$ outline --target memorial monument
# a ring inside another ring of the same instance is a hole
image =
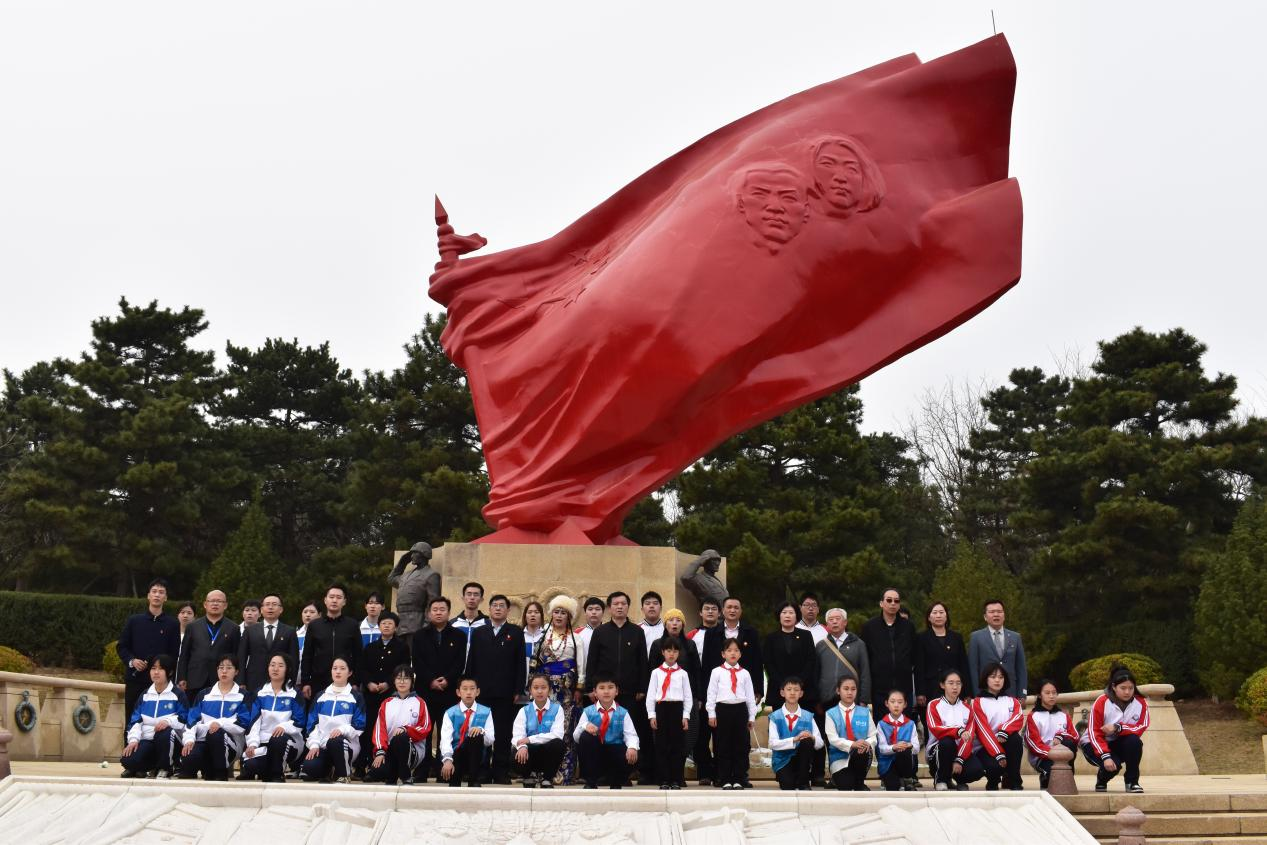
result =
[[[484,517],[494,530],[475,546],[549,544],[552,548],[632,545],[619,531],[633,505],[726,438],[858,380],[970,319],[1009,289],[1020,278],[1022,213],[1018,184],[1007,176],[1015,66],[1005,37],[997,36],[927,63],[908,55],[786,98],[708,135],[645,173],[552,238],[498,253],[462,258],[486,245],[484,236],[457,234],[436,198],[440,260],[430,280],[430,296],[448,309],[443,348],[468,375],[491,484]],[[450,546],[436,552],[446,579],[481,572],[485,560],[510,557],[527,564],[529,553]],[[678,581],[691,556],[648,562],[631,558],[615,564],[631,587],[630,566],[674,567],[654,579],[685,608],[695,603]],[[607,569],[606,554],[592,554],[589,569]]]

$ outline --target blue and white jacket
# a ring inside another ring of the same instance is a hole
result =
[[[205,740],[212,724],[217,724],[226,734],[226,741],[240,754],[242,749],[245,730],[244,720],[248,714],[244,696],[235,682],[228,692],[222,692],[218,683],[201,692],[187,712],[186,720],[188,727],[183,736],[183,744],[188,747]]]
[[[155,725],[162,720],[166,720],[171,726],[173,738],[181,738],[186,726],[187,700],[183,692],[169,682],[162,692],[157,692],[153,683],[140,697],[129,720],[127,736],[128,742],[136,742],[154,739]]]
[[[339,730],[349,747],[354,758],[359,752],[360,735],[366,725],[366,717],[364,700],[360,692],[351,686],[337,687],[332,684],[324,690],[311,706],[307,726],[307,748],[312,749],[323,749],[334,730]]]
[[[245,742],[249,757],[257,757],[266,754],[269,741],[275,728],[281,726],[290,740],[290,744],[297,748],[302,747],[305,718],[305,703],[301,694],[292,687],[287,686],[279,692],[270,683],[260,688],[250,703],[250,708],[245,720],[249,728],[246,734]]]

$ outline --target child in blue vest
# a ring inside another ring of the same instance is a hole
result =
[[[769,747],[773,753],[772,765],[781,790],[810,790],[810,773],[815,750],[824,748],[824,742],[814,721],[812,714],[798,706],[803,694],[803,683],[799,677],[789,676],[783,680],[781,691],[784,704],[780,709],[770,714],[768,719],[769,735]]]
[[[495,743],[495,732],[490,709],[478,703],[479,688],[474,678],[464,676],[458,680],[458,702],[446,711],[442,720],[440,752],[443,762],[440,778],[448,781],[450,787],[459,787],[464,778],[471,787],[480,787],[489,749]]]
[[[833,783],[839,791],[870,791],[864,780],[873,760],[876,741],[876,727],[866,706],[856,704],[858,689],[856,679],[849,674],[840,678],[837,687],[839,704],[827,711],[825,722],[827,745],[828,766]]]
[[[537,674],[530,679],[528,687],[531,701],[517,713],[512,729],[511,740],[516,768],[521,772],[524,788],[553,788],[553,781],[560,767],[565,751],[565,716],[560,705],[552,699],[549,680],[545,675]]]
[[[919,738],[914,721],[906,717],[906,696],[903,691],[895,689],[890,691],[886,701],[888,712],[878,724],[878,770],[886,791],[913,791],[917,788],[915,784]]]
[[[612,789],[621,789],[626,780],[630,769],[638,761],[639,741],[633,720],[626,709],[615,703],[618,687],[613,677],[598,675],[591,685],[598,701],[584,709],[573,734],[577,746],[581,773],[586,789],[596,789],[600,777],[604,777]]]

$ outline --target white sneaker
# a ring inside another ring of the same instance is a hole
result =
[[[948,791],[949,787],[947,783],[941,782],[937,782],[935,786],[935,791]]]
[[[157,779],[170,779],[170,773],[164,769],[160,769],[157,775]]]
[[[732,784],[728,783],[727,784],[723,784],[721,788],[724,790],[732,790],[736,787]]]

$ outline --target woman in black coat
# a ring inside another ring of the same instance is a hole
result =
[[[785,677],[801,678],[804,695],[801,704],[812,709],[816,701],[818,664],[813,636],[809,631],[795,627],[800,615],[796,605],[785,601],[778,610],[779,630],[768,635],[763,644],[762,653],[767,677],[766,702],[773,710],[784,706],[781,691]]]
[[[938,601],[931,605],[926,614],[926,629],[917,635],[915,647],[915,683],[917,698],[917,711],[922,714],[927,702],[941,696],[939,682],[944,672],[950,669],[958,672],[962,678],[967,678],[969,669],[963,637],[951,629],[949,613],[944,603]]]

